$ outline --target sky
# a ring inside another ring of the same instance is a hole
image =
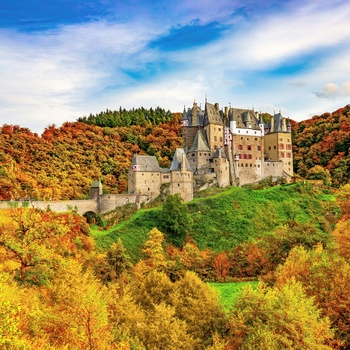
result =
[[[0,126],[4,124],[20,125],[40,134],[49,125],[61,126],[65,122],[108,109],[160,107],[173,112],[180,112],[192,106],[194,100],[204,108],[205,99],[211,103],[219,103],[220,107],[253,108],[257,111],[272,113],[281,111],[283,115],[297,121],[308,119],[315,115],[333,111],[350,103],[350,1],[343,0],[142,0],[0,0]]]

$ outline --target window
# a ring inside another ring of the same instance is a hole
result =
[[[214,136],[214,140],[216,143],[217,139],[217,136]]]
[[[284,149],[284,144],[280,143],[282,144],[279,144],[279,149]]]
[[[280,155],[281,158],[284,158],[284,152],[281,152]]]
[[[238,145],[238,150],[243,150],[243,145]]]
[[[283,139],[281,138],[279,138],[279,141],[283,141]]]
[[[251,145],[248,145],[247,148],[247,150],[251,150],[252,149]]]
[[[221,131],[221,128],[218,128],[218,131]]]
[[[252,154],[248,154],[248,159],[252,159]]]
[[[287,154],[287,158],[291,158],[291,153],[287,153],[286,156]]]
[[[220,142],[222,142],[222,137],[220,137]]]
[[[258,145],[257,148],[258,151],[261,151],[261,146]]]
[[[286,147],[287,150],[291,150],[291,145],[289,144],[287,144]]]
[[[274,150],[276,150],[276,146],[274,146]]]
[[[269,145],[269,150],[271,150],[271,147]]]
[[[247,159],[247,154],[243,154],[243,159]]]

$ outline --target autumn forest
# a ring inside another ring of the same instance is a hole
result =
[[[168,196],[138,211],[131,205],[90,220],[73,212],[61,213],[16,205],[0,211],[0,349],[70,349],[163,350],[304,349],[350,349],[350,153],[350,104],[332,113],[326,113],[292,125],[294,169],[298,182],[273,184],[269,181],[241,188],[211,188],[198,193],[193,201],[184,204],[178,195]],[[120,109],[116,111],[108,110],[57,126],[49,125],[40,136],[18,125],[3,125],[0,129],[0,200],[22,200],[27,203],[33,200],[88,199],[91,181],[101,179],[106,193],[122,193],[127,191],[127,172],[134,153],[155,155],[161,166],[169,167],[175,148],[181,147],[180,114],[160,109]]]

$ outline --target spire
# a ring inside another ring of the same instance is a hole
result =
[[[188,119],[187,116],[185,105],[184,106],[183,115],[182,116],[182,120],[187,120]]]

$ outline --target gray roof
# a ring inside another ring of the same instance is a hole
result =
[[[158,172],[162,171],[157,160],[155,156],[139,155],[135,154],[133,158],[132,163],[132,165],[139,165],[140,167],[140,171],[145,172]]]
[[[181,170],[182,160],[183,160],[183,156],[185,153],[184,149],[182,148],[177,148],[174,155],[170,169],[170,171],[177,170]],[[186,164],[186,170],[191,170],[191,168],[188,160],[186,156],[185,158]]]
[[[221,157],[223,158],[227,158],[225,152],[223,148],[219,147],[220,148],[217,148],[214,155],[213,154],[213,158],[218,158],[220,157],[220,153],[221,153]]]
[[[257,119],[254,111],[252,110],[247,109],[231,108],[229,111],[229,120],[232,121],[236,121],[236,124],[237,128],[247,128],[246,122],[251,122],[251,128],[253,129],[260,130],[259,124],[259,120]]]
[[[208,143],[206,132],[203,130],[198,130],[191,148],[190,148],[189,152],[202,151],[210,151],[210,149]]]
[[[211,124],[219,125],[223,125],[223,121],[221,116],[220,113],[214,105],[207,102],[206,101],[205,110],[206,111],[204,125]]]

